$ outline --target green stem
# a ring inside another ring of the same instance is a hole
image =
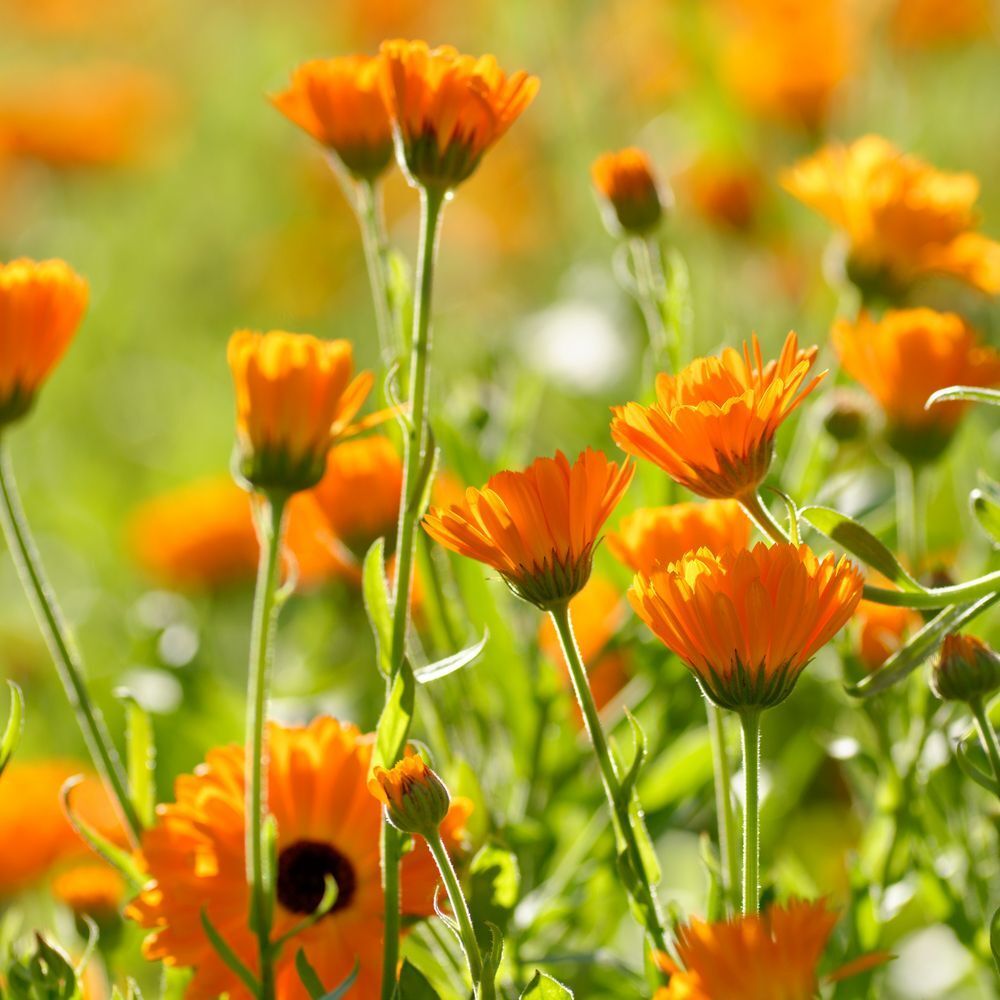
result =
[[[375,313],[376,325],[382,359],[388,369],[399,361],[400,350],[393,320],[392,306],[387,283],[387,267],[388,247],[382,212],[380,188],[376,181],[364,180],[354,184],[355,198],[355,208],[360,228],[364,253]]]
[[[905,555],[911,572],[915,574],[919,572],[922,559],[921,529],[919,510],[919,494],[920,486],[918,473],[910,463],[900,460],[895,463],[896,489],[895,493],[896,505],[897,533],[900,551]]]
[[[265,499],[260,521],[261,545],[252,617],[248,674],[248,696],[245,751],[246,837],[246,873],[251,899],[250,925],[258,940],[260,1000],[272,1000],[275,994],[269,915],[271,908],[265,877],[265,845],[264,825],[267,812],[267,753],[265,743],[265,729],[274,641],[279,606],[277,601],[284,514],[287,496],[271,493]]]
[[[382,882],[385,903],[384,916],[384,938],[381,994],[382,1000],[391,1000],[396,991],[399,942],[401,928],[400,891],[400,868],[402,857],[402,834],[383,818],[380,845]]]
[[[1000,592],[1000,570],[963,584],[914,592],[899,590],[891,590],[865,585],[862,597],[877,603],[921,609],[934,609],[957,605],[969,604]]]
[[[742,728],[745,785],[744,810],[743,893],[743,915],[758,914],[760,885],[759,876],[760,840],[759,829],[759,775],[760,753],[760,713],[756,710],[745,710],[740,713]]]
[[[786,544],[790,542],[789,537],[782,525],[776,520],[762,500],[757,491],[751,491],[738,499],[744,510],[753,523],[765,534],[778,544]]]
[[[985,752],[989,758],[998,789],[1000,789],[1000,744],[995,730],[986,712],[982,698],[977,698],[968,703],[975,719],[979,736]]]
[[[569,608],[567,603],[551,609],[550,613],[559,637],[575,693],[598,764],[605,792],[617,831],[623,841],[627,860],[636,877],[638,901],[646,916],[646,929],[655,951],[667,953],[666,936],[657,897],[643,858],[629,805],[629,797],[622,795],[621,782],[604,733],[589,684],[585,668],[574,636]]]
[[[655,369],[659,370],[668,359],[672,370],[676,370],[676,351],[671,351],[662,306],[662,297],[658,292],[658,283],[649,244],[645,238],[636,236],[631,238],[628,243],[633,269],[637,300],[642,312],[648,335]]]
[[[705,699],[712,754],[719,842],[723,863],[723,876],[725,892],[728,898],[735,899],[740,880],[740,866],[737,833],[731,790],[731,771],[726,738],[724,715],[718,706]]]
[[[11,556],[71,706],[75,713],[91,758],[109,791],[133,846],[139,846],[142,832],[142,824],[130,795],[126,774],[100,711],[91,699],[84,677],[83,663],[45,573],[20,500],[6,446],[0,441],[0,520]]]
[[[434,835],[426,837],[428,846],[440,872],[452,909],[457,921],[460,939],[467,959],[470,975],[478,1000],[492,1000],[495,996],[495,985],[490,976],[483,977],[483,962],[473,925],[469,908],[453,865],[439,832],[435,831]]]

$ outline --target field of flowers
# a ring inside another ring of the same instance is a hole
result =
[[[0,679],[0,999],[5,1000],[515,1000],[989,1000],[1000,997],[1000,600],[1000,51],[996,0],[213,0],[0,0]]]

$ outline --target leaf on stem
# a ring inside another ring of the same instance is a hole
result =
[[[300,948],[296,954],[295,960],[297,973],[301,982],[312,1000],[341,1000],[353,985],[358,975],[360,966],[359,962],[356,958],[352,970],[344,980],[331,991],[327,991],[322,984],[321,980],[309,961],[304,949]]]
[[[926,410],[939,403],[951,401],[969,401],[986,403],[992,405],[1000,405],[1000,391],[981,387],[956,385],[938,390],[929,397],[924,405]]]
[[[12,680],[7,681],[10,692],[11,706],[6,726],[3,735],[0,739],[0,776],[10,761],[20,740],[23,729],[24,717],[24,698],[20,687]]]
[[[568,1000],[572,1000],[574,994],[566,986],[547,974],[536,969],[536,973],[522,994],[520,1000]]]
[[[147,827],[153,824],[155,817],[155,774],[156,752],[154,734],[151,717],[129,690],[120,687],[114,694],[126,707],[126,748],[128,783],[131,801],[141,822]]]
[[[972,490],[969,498],[971,510],[980,527],[994,544],[1000,544],[1000,484],[980,473],[980,486]]]
[[[1000,795],[1000,789],[994,776],[981,769],[972,759],[969,745],[964,739],[956,744],[956,760],[963,773],[971,780],[993,794]]]
[[[362,574],[362,593],[365,609],[376,642],[376,661],[382,674],[388,678],[391,670],[392,624],[391,602],[385,570],[384,552],[385,542],[384,538],[379,538],[371,545],[364,558]]]
[[[489,633],[488,628],[480,641],[456,653],[414,670],[414,678],[418,683],[426,684],[454,673],[475,661],[483,651],[489,639]]]
[[[403,964],[397,988],[399,1000],[440,1000],[439,995],[424,975],[410,960],[406,959]]]
[[[250,991],[252,995],[257,996],[260,992],[260,987],[254,975],[225,940],[215,926],[208,915],[207,911],[203,908],[200,912],[201,925],[213,948],[226,965],[230,968]]]
[[[414,710],[416,684],[412,669],[405,659],[392,683],[386,702],[377,724],[375,746],[372,761],[372,767],[380,765],[389,768],[395,765],[404,748]]]

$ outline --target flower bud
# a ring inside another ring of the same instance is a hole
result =
[[[937,662],[932,672],[931,686],[935,694],[942,700],[970,703],[989,695],[1000,686],[1000,656],[981,640],[972,636],[950,633],[945,639]]]
[[[847,443],[863,439],[867,433],[870,411],[863,398],[858,394],[849,390],[838,389],[833,394],[823,420],[824,430],[838,443]]]
[[[605,212],[605,221],[613,235],[646,235],[661,223],[667,199],[654,174],[649,158],[642,150],[630,147],[617,152],[605,153],[595,160],[591,168],[592,182],[609,210]]]
[[[450,795],[445,785],[433,770],[427,766],[419,754],[409,753],[390,770],[377,765],[368,783],[369,791],[386,806],[389,821],[401,831],[428,837],[435,836],[449,809]]]

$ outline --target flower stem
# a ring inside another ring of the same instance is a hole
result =
[[[440,872],[453,911],[457,920],[459,935],[466,957],[476,996],[480,1000],[493,1000],[495,996],[495,985],[491,976],[483,976],[483,962],[473,925],[469,908],[453,865],[439,832],[426,838],[430,850]]]
[[[720,708],[706,698],[705,700],[712,754],[719,842],[723,863],[723,882],[727,897],[735,900],[740,882],[740,865],[737,832],[732,799],[731,782],[732,778],[725,731],[725,718]]]
[[[782,525],[776,520],[762,500],[758,491],[750,491],[740,498],[739,501],[750,520],[765,534],[778,544],[787,544],[791,540]]]
[[[744,810],[743,893],[743,915],[759,913],[759,858],[760,854],[759,817],[760,712],[756,710],[745,710],[740,713],[742,728],[745,785]]]
[[[668,334],[662,308],[662,297],[658,291],[658,282],[649,243],[644,237],[636,236],[629,239],[628,244],[634,275],[636,298],[642,312],[650,344],[654,368],[658,370],[667,362],[672,370],[676,370],[676,353],[668,342]]]
[[[922,559],[921,528],[919,509],[920,484],[918,473],[911,464],[903,460],[895,462],[897,535],[900,550],[906,557],[911,573],[919,573]]]
[[[381,189],[375,181],[365,180],[354,184],[354,204],[360,228],[364,253],[373,302],[381,355],[386,368],[394,366],[399,359],[400,349],[393,320],[392,305],[387,286],[387,262],[388,250],[381,205]]]
[[[397,971],[401,925],[400,897],[400,868],[402,857],[402,837],[399,831],[383,818],[380,845],[382,883],[385,903],[384,916],[384,936],[381,997],[385,1000],[391,1000],[396,991]]]
[[[656,952],[667,952],[666,935],[655,890],[641,852],[638,836],[629,807],[630,796],[623,796],[620,779],[603,730],[573,630],[569,608],[567,603],[551,609],[550,613],[561,643],[575,693],[598,764],[603,784],[617,832],[623,841],[626,858],[635,876],[637,900],[645,914],[646,931]]]
[[[1000,789],[1000,743],[995,730],[986,712],[982,698],[975,698],[969,703],[983,748],[989,758],[998,789]]]
[[[99,708],[92,701],[85,682],[83,664],[50,584],[47,579],[20,500],[6,446],[0,441],[0,522],[16,569],[54,663],[65,693],[75,713],[90,755],[111,795],[127,833],[134,846],[139,846],[143,825],[129,793],[128,780]]]
[[[265,728],[274,640],[278,612],[277,591],[286,496],[277,493],[266,496],[260,518],[261,547],[252,616],[248,678],[248,695],[245,753],[246,835],[246,872],[251,898],[250,925],[258,940],[260,1000],[272,1000],[275,990],[269,920],[271,905],[265,880],[265,845],[264,824],[267,813],[267,753],[265,743]]]

